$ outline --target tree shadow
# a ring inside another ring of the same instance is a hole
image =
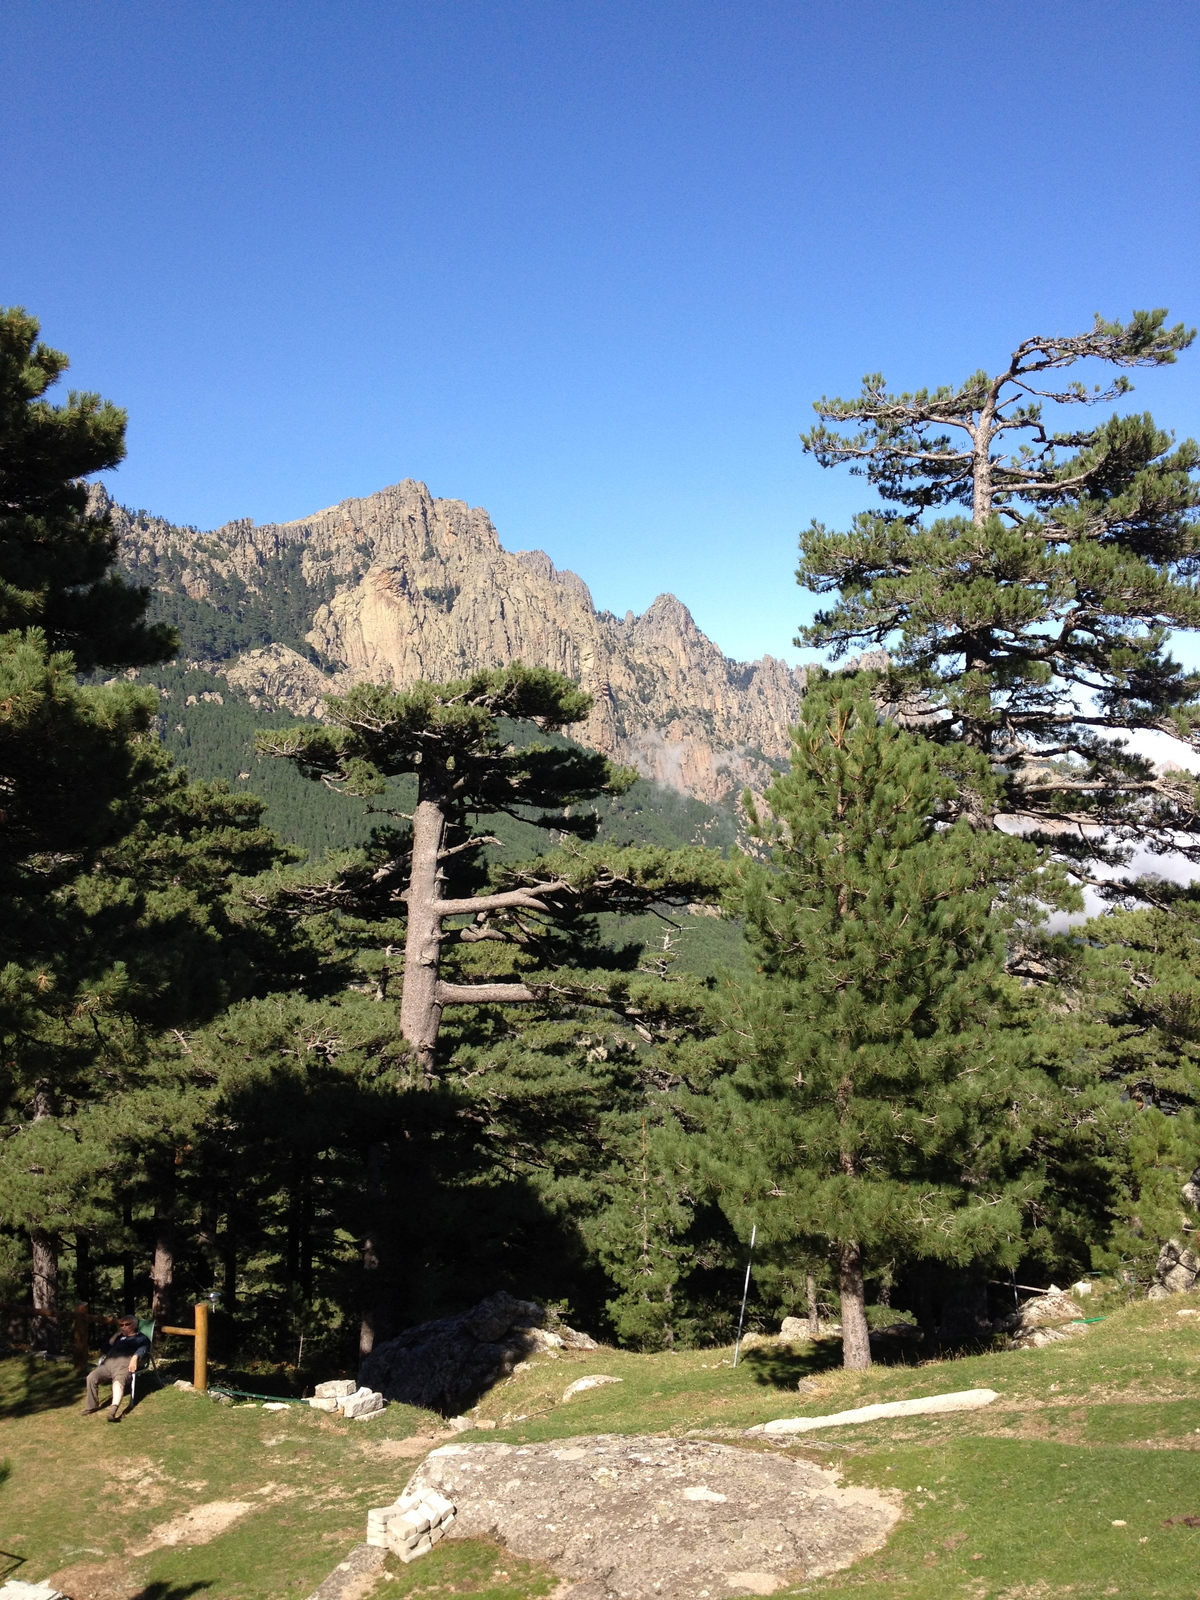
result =
[[[210,1580],[200,1580],[192,1583],[174,1584],[164,1581],[151,1583],[136,1594],[131,1600],[185,1600],[198,1592],[213,1587]]]
[[[807,1347],[756,1345],[741,1353],[740,1362],[748,1366],[759,1384],[782,1390],[796,1390],[807,1379],[842,1366],[842,1346],[839,1338],[829,1338]],[[916,1366],[929,1359],[920,1346],[907,1340],[881,1340],[871,1338],[872,1363],[879,1367]]]
[[[79,1402],[81,1395],[81,1379],[71,1366],[54,1362],[46,1362],[27,1355],[20,1355],[0,1362],[0,1417],[13,1418],[65,1407]]]
[[[824,1340],[805,1349],[798,1349],[788,1346],[754,1345],[740,1355],[740,1363],[749,1367],[757,1384],[782,1390],[795,1390],[805,1379],[841,1366],[841,1343],[836,1340]]]

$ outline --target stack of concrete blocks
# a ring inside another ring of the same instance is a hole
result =
[[[364,1387],[357,1387],[353,1380],[330,1380],[317,1385],[308,1405],[314,1409],[337,1413],[347,1418],[358,1419],[375,1415],[383,1411],[384,1401],[381,1393]]]
[[[331,1412],[340,1412],[342,1402],[356,1392],[357,1386],[353,1379],[327,1381],[316,1385],[313,1397],[308,1401],[311,1408]]]
[[[367,1544],[387,1548],[407,1563],[428,1552],[445,1534],[455,1519],[456,1509],[453,1503],[435,1491],[427,1489],[418,1493],[402,1495],[392,1506],[369,1510],[367,1522]]]
[[[367,1387],[359,1387],[354,1393],[343,1400],[341,1406],[342,1416],[352,1419],[362,1419],[382,1413],[385,1403],[381,1392],[374,1391]]]

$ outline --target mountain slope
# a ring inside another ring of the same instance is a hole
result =
[[[408,480],[362,499],[352,499],[292,523],[259,526],[242,519],[206,534],[117,506],[98,488],[95,503],[111,507],[125,570],[155,591],[155,613],[181,626],[185,657],[221,665],[230,682],[261,706],[319,716],[321,694],[369,679],[405,687],[418,679],[443,680],[517,660],[565,672],[596,698],[592,715],[579,732],[580,741],[632,766],[654,781],[711,803],[725,799],[748,783],[759,788],[788,754],[787,727],[795,719],[804,674],[769,656],[750,664],[732,662],[697,628],[685,605],[664,594],[640,617],[595,611],[586,583],[573,572],[559,572],[543,551],[506,552],[486,512],[459,501],[434,499],[423,484]]]

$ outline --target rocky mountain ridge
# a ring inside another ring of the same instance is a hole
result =
[[[660,595],[643,615],[597,612],[583,578],[557,568],[543,551],[506,552],[486,511],[433,496],[424,485],[408,479],[365,498],[351,499],[291,523],[259,525],[243,518],[207,533],[113,504],[102,488],[93,490],[95,508],[111,510],[123,569],[154,592],[154,612],[181,626],[185,653],[219,666],[231,685],[262,706],[320,716],[323,696],[362,681],[390,682],[401,689],[422,678],[438,682],[514,661],[553,668],[580,682],[594,697],[594,710],[575,736],[659,783],[713,803],[746,786],[762,787],[774,765],[784,761],[804,682],[803,672],[769,656],[750,664],[732,662],[699,630],[686,607],[671,594]]]

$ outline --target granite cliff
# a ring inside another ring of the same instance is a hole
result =
[[[748,665],[731,661],[698,629],[686,607],[672,595],[660,595],[642,616],[596,612],[585,581],[573,572],[558,570],[543,551],[506,552],[485,510],[431,496],[425,485],[409,480],[362,499],[351,499],[295,522],[257,526],[243,519],[206,533],[112,504],[101,488],[93,491],[97,506],[111,507],[124,569],[155,592],[155,612],[181,626],[185,654],[221,667],[230,684],[259,704],[320,716],[322,695],[367,680],[406,686],[420,678],[445,681],[477,668],[516,661],[554,668],[579,681],[595,698],[593,713],[577,737],[658,782],[712,803],[767,779],[771,766],[785,760],[804,675],[769,656]]]

